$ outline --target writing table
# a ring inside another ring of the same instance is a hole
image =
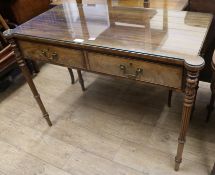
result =
[[[78,5],[75,3],[66,2],[50,10],[12,30],[8,30],[5,34],[14,49],[17,61],[45,118],[50,126],[52,125],[47,112],[43,104],[26,66],[23,58],[37,60],[85,71],[143,82],[166,87],[173,90],[179,91],[184,93],[184,99],[181,128],[179,134],[177,154],[175,160],[175,170],[178,170],[182,159],[182,154],[184,147],[187,130],[189,125],[191,111],[195,100],[199,73],[204,66],[204,61],[199,55],[203,43],[212,19],[211,15],[207,14],[188,12],[165,10],[122,7],[113,7],[106,4],[98,4],[90,5],[86,4]]]

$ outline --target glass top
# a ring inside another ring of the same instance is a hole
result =
[[[182,10],[188,4],[188,0],[107,0],[109,1],[108,3],[112,6],[119,6],[136,7],[140,7],[157,8],[167,8],[173,10]],[[67,0],[67,1],[81,3],[95,3],[95,1],[96,0]],[[65,1],[66,0],[52,0],[52,5],[59,5],[64,3]],[[97,4],[99,2],[97,1],[96,1]]]
[[[107,0],[94,0],[93,3],[88,3],[78,4],[69,0],[64,0],[62,5],[57,6],[50,10],[38,16],[16,28],[13,32],[14,36],[35,37],[51,40],[82,44],[129,51],[130,52],[145,53],[149,54],[180,58],[185,57],[197,56],[200,51],[211,21],[212,16],[208,14],[169,10],[165,9],[136,8],[115,6],[110,5]]]

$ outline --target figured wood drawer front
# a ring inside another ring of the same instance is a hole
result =
[[[64,66],[80,68],[84,68],[84,60],[82,52],[80,50],[76,50],[69,48],[60,47],[46,44],[36,43],[29,42],[25,41],[19,41],[19,45],[24,57],[30,59],[43,61],[55,64],[63,65]]]
[[[168,65],[143,61],[127,59],[126,58],[122,58],[106,55],[94,53],[88,53],[89,64],[92,71],[108,74],[119,76],[146,82],[150,82],[150,83],[162,85],[174,88],[181,89],[182,83],[183,68],[179,67]]]

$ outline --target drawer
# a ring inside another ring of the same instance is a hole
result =
[[[76,50],[69,48],[62,47],[39,43],[34,43],[26,41],[19,41],[18,43],[22,53],[25,59],[26,58],[41,61],[43,61],[51,63],[69,67],[82,68],[84,68],[84,58],[81,50]]]
[[[151,62],[142,61],[117,57],[113,56],[94,53],[88,53],[89,65],[91,71],[100,72],[100,73],[109,74],[121,77],[124,77],[150,83],[157,84],[174,88],[181,89],[182,85],[183,69],[182,67],[168,65]]]

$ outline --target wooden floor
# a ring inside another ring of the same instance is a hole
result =
[[[27,85],[22,78],[17,79],[17,83],[0,96],[0,175],[177,175],[208,175],[215,159],[215,112],[209,125],[205,123],[206,107],[210,97],[209,84],[201,83],[197,100],[196,110],[188,133],[187,142],[184,153],[183,163],[179,172],[174,172],[174,158],[176,151],[178,134],[180,123],[182,94],[174,93],[172,107],[168,108],[166,104],[167,100],[167,89],[141,84],[134,84],[130,81],[115,79],[108,77],[93,75],[95,74],[83,73],[87,88],[87,92],[82,92],[78,83],[71,85],[67,69],[51,65],[44,65],[41,70],[41,73],[34,79],[47,109],[54,124],[52,128],[48,127],[39,110],[35,102]]]

